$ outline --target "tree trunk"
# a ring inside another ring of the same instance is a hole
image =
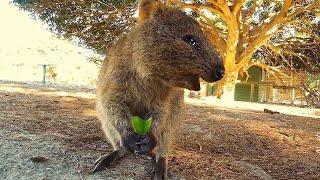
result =
[[[226,80],[224,84],[223,91],[223,93],[220,99],[222,101],[227,103],[230,102],[234,102],[235,94],[235,86],[237,81],[238,73],[239,72],[232,72],[228,74],[226,74]]]

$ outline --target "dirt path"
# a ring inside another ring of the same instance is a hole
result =
[[[0,179],[150,179],[152,172],[152,162],[143,156],[131,155],[124,158],[119,163],[100,173],[92,175],[89,172],[94,161],[98,156],[111,151],[110,145],[106,142],[100,128],[99,123],[95,117],[93,91],[81,88],[68,88],[52,86],[37,86],[24,84],[0,83]],[[320,179],[320,119],[276,114],[272,115],[255,111],[199,106],[187,104],[186,118],[181,128],[181,133],[170,152],[169,161],[169,178],[174,179]],[[33,162],[37,160],[43,162]]]

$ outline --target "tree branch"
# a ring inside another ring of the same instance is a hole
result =
[[[200,20],[202,26],[205,32],[209,35],[208,37],[211,43],[216,47],[222,58],[223,59],[225,58],[226,46],[226,41],[220,36],[218,32],[214,26],[214,25],[210,19],[202,15],[201,18],[203,18],[203,20]],[[203,22],[204,21],[206,22]]]
[[[303,13],[301,12],[309,11],[315,8],[320,8],[320,4],[318,3],[312,3],[307,6],[305,7],[300,7],[295,10],[295,12],[289,15],[285,18],[285,21],[289,21],[290,20],[299,14]]]
[[[260,6],[262,4],[263,0],[258,0],[253,2],[256,3],[248,10],[243,10],[242,15],[241,13],[242,19],[242,28],[240,34],[241,32],[242,44],[244,45],[248,44],[250,37],[251,36],[249,30],[250,30],[249,23],[249,18],[251,18],[256,11],[259,5]]]
[[[244,17],[246,25],[247,24],[249,23],[247,23],[248,17],[252,17],[253,15],[256,11],[259,5],[260,6],[262,4],[263,0],[258,0],[254,1],[255,4],[248,10],[250,11],[247,11]]]
[[[195,10],[195,11],[200,12],[201,8],[203,10],[207,10],[220,16],[224,21],[225,19],[224,13],[221,11],[220,7],[215,5],[216,3],[215,4],[205,3],[185,3],[178,0],[169,0],[170,2],[183,8],[189,8]]]
[[[237,45],[237,49],[236,60],[240,60],[238,58],[241,53],[243,52],[244,48],[247,43],[249,39],[249,36],[248,31],[244,25],[244,17],[243,15],[244,11],[243,8],[240,12],[239,10],[236,16],[237,18],[238,27],[239,31],[239,36]]]
[[[309,11],[315,8],[320,7],[320,4],[314,3],[311,4],[304,8],[299,8],[293,13],[289,15],[286,15],[288,11],[289,7],[291,3],[291,0],[286,0],[288,1],[285,1],[284,5],[279,14],[259,32],[259,36],[249,43],[250,44],[245,50],[239,57],[241,61],[237,64],[237,69],[239,69],[249,62],[253,53],[257,50],[256,49],[265,43],[274,35],[278,32],[279,32],[281,26],[282,29],[286,24],[291,22],[290,20],[296,16],[297,15],[305,11]],[[274,29],[273,33],[271,31]]]
[[[236,1],[232,7],[231,6],[232,12],[235,16],[241,8],[245,2],[247,0],[236,0]]]
[[[245,65],[249,63],[252,55],[258,48],[266,42],[277,32],[279,24],[281,24],[285,18],[289,8],[291,5],[292,0],[285,0],[284,4],[278,15],[275,16],[273,20],[268,23],[264,26],[262,28],[259,32],[259,36],[249,43],[249,46],[241,53],[240,58],[239,56],[240,61],[237,65],[237,69],[239,70],[240,69]],[[276,31],[272,32],[271,32],[274,28],[275,30]]]
[[[290,62],[283,56],[283,50],[276,46],[270,43],[266,43],[265,46],[281,57],[288,66],[292,66],[288,63]]]
[[[270,22],[263,25],[256,29],[252,35],[253,37],[257,36],[265,29],[269,30],[273,28],[275,25],[279,25],[284,21],[286,16],[287,16],[288,11],[291,6],[291,4],[292,0],[286,0],[284,3],[284,4],[278,15],[275,16]]]
[[[237,45],[238,41],[239,31],[237,20],[235,15],[233,15],[231,11],[226,2],[227,1],[220,0],[216,1],[219,3],[220,7],[224,14],[226,18],[226,21],[228,29],[228,34],[226,42],[226,54],[224,63],[226,71],[226,74],[231,73],[235,71],[235,57],[237,50]]]
[[[320,41],[320,39],[319,35],[313,32],[312,31],[311,29],[300,27],[296,28],[298,29],[307,34],[308,34],[318,41]]]

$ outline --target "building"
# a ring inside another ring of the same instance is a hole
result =
[[[250,77],[246,82],[246,76],[239,78],[240,82],[236,84],[235,91],[235,97],[234,95],[236,101],[257,102],[279,103],[292,104],[302,105],[306,104],[304,93],[306,93],[300,88],[302,83],[306,80],[306,72],[293,72],[289,70],[281,70],[286,75],[281,75],[277,78],[271,74],[269,74],[261,68],[256,66],[251,66],[248,71]],[[193,92],[190,92],[190,96],[213,96],[217,85],[205,83],[206,84],[202,84],[201,92],[197,93]]]

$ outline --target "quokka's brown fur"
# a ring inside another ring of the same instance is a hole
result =
[[[156,156],[156,162],[154,179],[165,179],[167,175],[167,155],[169,144],[180,122],[183,106],[183,88],[194,90],[200,90],[199,78],[212,82],[221,79],[223,75],[223,66],[219,57],[202,32],[197,22],[180,10],[163,6],[156,0],[140,0],[139,5],[139,15],[138,24],[131,33],[121,38],[109,51],[101,69],[97,84],[97,112],[104,132],[114,149],[113,153],[103,156],[96,161],[95,171],[98,171],[121,157],[128,152],[133,151],[145,153],[150,152],[155,146]],[[131,116],[138,116],[145,119],[152,117],[153,121],[151,133],[142,138],[137,138],[131,124]]]

